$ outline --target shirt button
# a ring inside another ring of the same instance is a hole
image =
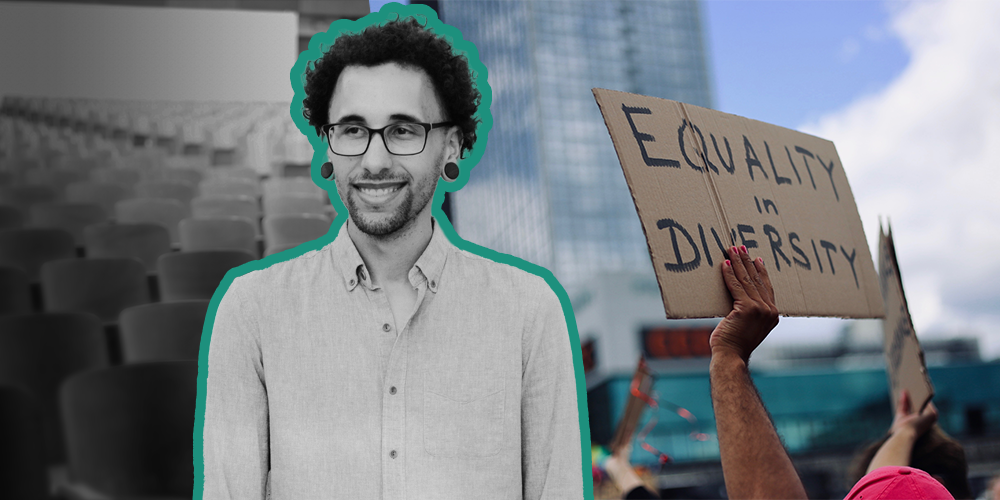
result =
[[[363,267],[360,271],[360,276],[362,280],[367,279],[366,277],[366,273]]]
[[[389,391],[389,392],[391,395],[395,395],[397,392],[397,390],[395,386],[392,386]]]
[[[395,450],[391,450],[389,454],[390,458],[395,459],[397,455],[397,453]]]
[[[352,286],[354,286],[356,282],[356,280],[354,279],[350,279],[349,281],[349,285]]]
[[[382,329],[384,330],[382,331],[388,332],[391,330],[391,326],[387,323],[384,323]]]
[[[432,288],[436,288],[436,282],[433,280],[431,280],[430,283],[430,287]]]

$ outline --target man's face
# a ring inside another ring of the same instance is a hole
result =
[[[458,160],[459,147],[457,127],[431,129],[427,135],[426,147],[419,155],[399,156],[388,153],[381,134],[372,134],[367,152],[361,156],[340,156],[328,151],[329,160],[333,163],[338,192],[345,204],[352,221],[360,230],[372,236],[383,237],[392,235],[429,215],[430,205],[441,169],[445,162]],[[405,68],[393,62],[373,67],[349,66],[343,70],[335,87],[329,110],[330,123],[354,123],[376,129],[395,123],[410,122],[435,123],[444,121],[443,111],[430,80],[424,70]]]

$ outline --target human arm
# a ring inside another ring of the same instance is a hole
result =
[[[715,415],[723,473],[729,498],[807,498],[804,488],[751,379],[747,366],[750,355],[779,321],[773,289],[762,259],[751,260],[744,247],[729,249],[730,260],[723,263],[722,270],[724,280],[734,300],[733,310],[720,322],[710,337],[711,356],[710,367],[711,393]]]
[[[203,433],[204,485],[204,499],[264,499],[269,463],[269,440],[267,398],[261,355],[258,326],[254,306],[250,302],[239,278],[232,283],[216,310],[210,342],[206,383],[205,422]]]
[[[583,497],[583,475],[581,452],[581,440],[575,372],[568,329],[561,305],[555,294],[543,283],[533,305],[536,310],[526,326],[522,346],[522,385],[521,418],[522,476],[523,498],[527,500],[563,498],[577,500]]]
[[[890,428],[890,435],[875,454],[868,466],[867,473],[871,473],[878,468],[886,466],[909,466],[912,449],[917,439],[932,428],[938,417],[937,411],[932,402],[928,403],[922,411],[918,413],[912,411],[909,393],[904,388],[896,405],[894,420]]]

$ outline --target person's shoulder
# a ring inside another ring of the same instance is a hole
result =
[[[264,258],[249,270],[234,279],[230,289],[234,287],[251,290],[275,290],[299,287],[317,279],[318,276],[324,275],[325,268],[330,266],[331,261],[329,251],[330,244],[300,253],[295,249]],[[285,252],[292,256],[283,255]]]
[[[547,272],[543,268],[533,269],[537,266],[510,256],[505,256],[511,263],[496,260],[465,250],[456,247],[454,254],[456,258],[458,271],[464,278],[473,282],[480,281],[483,285],[491,288],[493,292],[501,292],[505,290],[516,291],[519,295],[532,297],[555,296],[555,291],[550,285],[543,274]]]

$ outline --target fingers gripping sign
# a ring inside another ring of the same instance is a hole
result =
[[[778,322],[778,313],[775,303],[773,286],[761,258],[751,259],[745,246],[740,247],[731,247],[728,251],[730,259],[725,261],[722,266],[723,278],[734,300],[733,309],[719,324],[710,336],[710,345],[714,355],[725,352],[736,354],[746,362],[755,348],[759,345]]]
[[[894,420],[890,429],[890,434],[894,434],[908,428],[912,430],[915,436],[921,436],[933,427],[938,418],[938,413],[933,403],[929,403],[922,409],[915,411],[912,407],[908,390],[904,389],[897,403]]]

